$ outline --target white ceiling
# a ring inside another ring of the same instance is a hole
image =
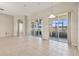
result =
[[[35,12],[37,12],[45,9],[55,5],[60,4],[57,2],[0,2],[0,8],[6,9],[4,11],[0,11],[0,13],[3,13],[11,15],[29,15]]]

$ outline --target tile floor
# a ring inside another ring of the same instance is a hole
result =
[[[63,43],[51,40],[43,40],[40,38],[28,36],[29,37],[14,37],[0,38],[0,55],[5,56],[78,56],[79,54],[78,49],[77,51],[77,47],[71,46],[69,46],[65,43]]]
[[[67,38],[59,38],[59,39],[55,37],[51,37],[48,39],[60,42],[67,43],[67,41],[68,43]]]

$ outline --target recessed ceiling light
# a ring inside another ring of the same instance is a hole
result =
[[[25,7],[28,5],[24,4],[24,8]]]

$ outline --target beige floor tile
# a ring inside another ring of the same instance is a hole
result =
[[[72,46],[68,46],[68,44],[66,43],[59,42],[51,40],[43,40],[40,38],[29,36],[27,37],[13,37],[1,38],[0,41],[0,55],[1,55],[5,56],[3,55],[10,56],[78,56],[79,54],[79,50],[78,52],[77,47]]]

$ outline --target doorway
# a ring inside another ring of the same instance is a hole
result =
[[[17,36],[22,36],[23,34],[23,22],[20,20],[19,19],[17,25],[18,23],[18,27]]]
[[[68,14],[61,14],[63,15],[59,15],[54,18],[50,19],[49,22],[49,36],[51,40],[54,40],[60,42],[67,43],[68,41]]]

